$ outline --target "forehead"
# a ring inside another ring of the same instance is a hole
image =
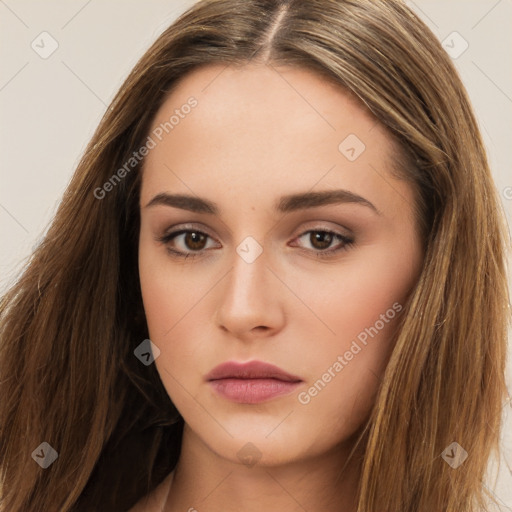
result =
[[[156,144],[145,159],[142,194],[143,199],[167,189],[183,193],[207,196],[211,189],[247,194],[262,190],[272,193],[279,189],[288,192],[345,187],[376,196],[384,185],[383,177],[394,156],[394,143],[384,128],[354,95],[317,74],[304,69],[253,64],[237,67],[217,64],[200,68],[183,77],[159,110],[153,121],[150,134],[159,133],[161,140],[153,135]],[[195,106],[189,109],[193,97]]]
[[[248,128],[261,128],[262,123],[267,131],[273,128],[273,133],[286,127],[288,133],[302,134],[312,138],[313,134],[307,131],[314,127],[325,135],[351,128],[363,132],[376,126],[377,120],[354,94],[322,76],[307,69],[258,64],[248,64],[236,67],[232,65],[212,64],[197,69],[184,76],[174,87],[172,92],[160,109],[153,123],[153,128],[169,119],[169,114],[183,106],[191,96],[197,98],[199,105],[194,111],[194,117],[200,117],[202,122],[208,122],[209,126],[227,129],[243,120],[243,125],[238,125],[237,137],[241,135]],[[226,133],[215,133],[221,136]]]

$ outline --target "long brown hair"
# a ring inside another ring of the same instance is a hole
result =
[[[5,512],[52,511],[125,511],[151,490],[174,468],[179,456],[183,423],[166,393],[154,365],[143,366],[132,352],[148,335],[139,286],[137,260],[141,163],[135,166],[102,199],[95,194],[146,140],[152,119],[178,80],[191,70],[212,62],[240,66],[251,61],[308,68],[353,92],[370,109],[399,144],[400,153],[394,173],[411,182],[417,191],[418,220],[424,233],[425,255],[423,270],[410,300],[368,424],[360,486],[359,512],[456,512],[484,510],[485,495],[483,483],[487,462],[498,444],[501,408],[506,391],[504,378],[508,295],[504,260],[505,226],[481,138],[466,92],[451,61],[427,26],[401,1],[321,0],[205,0],[197,3],[164,32],[136,65],[107,110],[75,172],[47,234],[0,305],[0,510]],[[452,469],[440,455],[454,440],[470,454],[458,469]],[[58,460],[44,470],[30,456],[45,441],[58,452]]]

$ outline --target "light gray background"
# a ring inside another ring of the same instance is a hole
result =
[[[0,294],[13,281],[23,262],[46,229],[85,147],[106,108],[134,64],[154,40],[180,13],[193,4],[194,0],[60,0],[0,0],[0,234],[2,242],[0,252]],[[512,0],[416,0],[407,2],[429,26],[441,41],[458,53],[466,40],[469,48],[454,60],[473,103],[488,152],[496,183],[510,224],[512,217],[512,179],[510,146],[512,142]],[[500,468],[492,463],[488,485],[501,502],[501,510],[512,510],[512,403],[507,403],[503,409],[506,419]],[[30,46],[46,30],[58,43],[58,49],[47,59],[41,58]],[[511,390],[512,375],[509,355],[508,383]]]

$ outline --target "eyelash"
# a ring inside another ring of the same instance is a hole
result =
[[[343,242],[343,245],[335,249],[322,250],[306,249],[306,251],[315,253],[318,258],[328,258],[342,251],[345,251],[354,245],[354,240],[351,238],[334,231],[327,229],[314,229],[306,231],[297,237],[299,239],[308,234],[315,233],[325,233],[331,235],[339,241]],[[156,238],[157,241],[167,245],[171,241],[178,236],[189,233],[196,233],[211,238],[208,234],[196,229],[181,229]],[[166,248],[171,256],[185,259],[190,258],[194,259],[202,255],[206,249],[188,253],[184,253],[171,248],[167,246]]]

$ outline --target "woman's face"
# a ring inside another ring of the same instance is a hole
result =
[[[395,148],[382,126],[346,92],[305,70],[251,64],[237,69],[218,65],[201,68],[186,76],[161,107],[151,129],[142,181],[139,263],[143,300],[151,339],[161,352],[155,363],[166,390],[186,422],[186,431],[206,450],[237,463],[279,464],[332,452],[357,431],[367,417],[393,345],[393,333],[408,294],[418,278],[422,262],[421,244],[413,215],[414,194],[410,185],[390,175]],[[243,367],[254,360],[279,367],[286,375],[261,366]],[[218,372],[211,371],[227,361],[236,364]]]

